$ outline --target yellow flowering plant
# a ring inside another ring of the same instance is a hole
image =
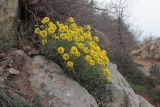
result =
[[[48,56],[51,56],[61,64],[63,68],[67,69],[69,71],[74,71],[69,73],[69,74],[73,74],[73,72],[75,76],[81,76],[79,80],[80,81],[82,82],[84,78],[89,78],[93,83],[93,79],[90,75],[94,76],[93,75],[97,78],[101,78],[105,80],[110,81],[110,76],[111,72],[108,68],[109,59],[108,59],[106,50],[101,49],[99,45],[99,37],[97,36],[92,36],[91,31],[91,26],[87,25],[83,27],[76,24],[74,18],[70,17],[67,19],[66,23],[63,23],[58,21],[54,22],[49,19],[51,18],[46,17],[42,19],[41,24],[39,27],[35,28],[34,33],[37,34],[41,42],[43,51],[51,55]],[[95,82],[97,81],[95,78]]]

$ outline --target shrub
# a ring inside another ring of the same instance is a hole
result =
[[[156,101],[159,103],[160,101],[160,90],[154,90],[154,92],[152,92],[153,96],[153,97],[155,100]]]
[[[96,36],[92,37],[91,33],[91,29],[90,25],[86,25],[85,27],[79,26],[78,26],[74,23],[74,19],[72,17],[68,18],[68,21],[64,24],[57,21],[55,25],[48,17],[46,17],[41,21],[42,25],[40,27],[35,29],[35,34],[38,34],[41,41],[43,52],[47,55],[57,59],[61,64],[61,65],[69,70],[76,71],[78,70],[83,71],[84,69],[87,71],[91,70],[98,71],[103,75],[105,75],[107,80],[110,81],[110,72],[108,68],[108,64],[109,60],[107,56],[106,57],[106,52],[105,50],[101,50],[100,46],[98,44],[99,40],[98,36]]]
[[[150,70],[150,74],[152,75],[150,75],[152,80],[155,85],[159,85],[160,83],[160,79],[159,81],[160,75],[160,65],[159,64],[155,64],[154,66],[153,64]]]
[[[101,93],[105,88],[105,84],[110,81],[110,71],[108,68],[108,64],[109,60],[106,54],[107,54],[105,50],[102,50],[98,44],[99,44],[99,40],[98,36],[92,36],[91,31],[91,26],[89,25],[84,26],[84,27],[76,25],[74,18],[71,17],[67,19],[66,23],[62,23],[58,21],[54,22],[50,21],[51,20],[47,17],[46,17],[41,21],[42,25],[38,26],[34,31],[34,33],[38,35],[42,48],[43,53],[48,57],[53,59],[62,66],[62,67],[67,74],[71,77],[77,81],[89,91],[92,95],[97,97],[98,100],[97,94],[100,96],[105,93]]]

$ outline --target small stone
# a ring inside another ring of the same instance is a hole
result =
[[[6,54],[4,53],[0,53],[0,58],[2,58],[6,57]]]
[[[23,47],[23,51],[26,53],[30,52],[32,49],[28,44],[27,46]]]
[[[29,56],[36,55],[38,55],[39,52],[36,50],[34,49],[29,52],[28,53]]]
[[[19,71],[14,68],[11,68],[7,69],[10,74],[15,74],[16,75],[20,73]]]

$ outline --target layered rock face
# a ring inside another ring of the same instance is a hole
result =
[[[159,38],[155,40],[150,43],[146,44],[145,43],[142,47],[141,45],[140,48],[136,50],[133,50],[130,54],[130,55],[135,57],[139,59],[152,59],[156,61],[160,61],[160,38]]]
[[[1,78],[0,83],[3,83],[3,86],[7,85],[7,87],[11,87],[15,90],[19,90],[19,91],[24,93],[24,95],[29,95],[25,97],[31,101],[36,97],[34,96],[38,96],[43,99],[42,100],[41,102],[43,106],[44,107],[98,107],[98,106],[94,98],[88,93],[86,89],[79,85],[78,83],[66,76],[62,69],[58,66],[55,62],[47,60],[44,57],[40,56],[36,56],[32,58],[26,55],[23,51],[19,50],[14,50],[16,51],[11,51],[9,55],[7,55],[6,63],[2,65],[0,65],[0,71],[1,75],[0,76]],[[108,103],[105,107],[154,107],[149,103],[142,97],[134,93],[132,89],[121,74],[119,73],[115,64],[113,64],[109,63],[109,67],[112,72],[111,78],[112,80],[112,84],[107,84],[106,86],[106,90],[107,96],[105,96]],[[6,58],[2,58],[0,59],[4,59]]]
[[[15,17],[17,16],[18,12],[18,0],[0,0],[0,21],[2,21],[10,17],[14,18]]]
[[[139,47],[139,49],[134,50],[129,54],[132,58],[134,62],[140,65],[141,65],[143,66],[139,67],[142,72],[145,76],[150,76],[150,72],[152,68],[152,67],[156,65],[160,67],[160,38],[159,38],[155,40],[150,43],[146,44],[143,44],[143,45]]]
[[[17,15],[18,17],[18,1],[20,0],[0,0],[0,26],[1,24],[0,31],[0,49],[3,47],[6,42],[10,42],[7,40],[15,38],[12,36],[15,36],[11,33],[15,33],[14,32],[16,29],[15,25],[17,24],[13,22],[17,22],[14,20],[18,18]]]

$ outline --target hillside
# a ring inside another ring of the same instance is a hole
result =
[[[109,14],[109,10],[99,9],[94,1],[83,0],[0,0],[0,81],[0,106],[3,107],[153,107],[156,105],[154,101],[149,99],[135,89],[138,86],[143,87],[136,82],[143,78],[138,72],[137,67],[133,66],[128,53],[131,50],[135,47],[136,41],[134,34],[123,18],[123,4],[113,4],[115,11],[114,16]],[[156,61],[159,61],[159,56],[156,56]],[[146,86],[151,84],[146,82],[144,82]],[[129,80],[130,76],[136,77]],[[153,47],[157,49],[157,44]],[[136,84],[131,84],[135,81]],[[157,53],[156,50],[153,54]],[[120,5],[122,5],[122,10]]]
[[[147,76],[148,75],[150,74],[147,74],[149,72],[150,72],[152,66],[157,65],[159,65],[160,63],[160,38],[159,38],[155,40],[154,40],[149,43],[143,44],[141,46],[140,45],[138,49],[134,50],[131,52],[130,51],[130,55],[134,61],[134,62],[143,66],[144,67],[141,67],[145,69],[142,69]],[[145,72],[148,72],[146,73]]]
[[[159,93],[160,87],[159,89],[160,84],[159,80],[160,76],[160,40],[159,38],[157,39],[147,43],[143,44],[136,49],[131,52],[130,53],[129,55],[131,56],[133,61],[137,64],[139,65],[140,73],[141,71],[143,75],[147,78],[148,78],[148,81],[150,81],[152,85],[150,88],[151,91],[147,91],[147,93],[148,95],[156,100],[158,100],[157,102],[157,106],[159,106]],[[148,94],[151,92],[155,93],[151,95]]]

